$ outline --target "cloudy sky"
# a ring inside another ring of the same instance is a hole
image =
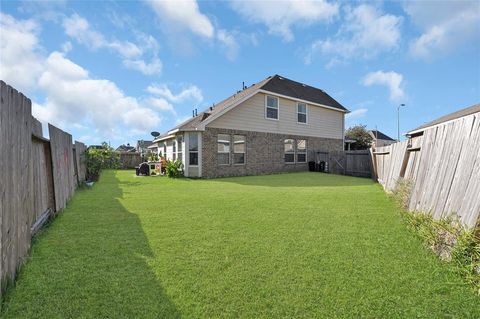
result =
[[[401,131],[406,131],[444,114],[480,102],[480,1],[404,1],[346,2],[329,0],[309,1],[233,1],[81,1],[2,1],[0,11],[0,78],[32,98],[34,115],[45,123],[49,122],[73,134],[74,138],[92,144],[108,141],[114,146],[139,139],[149,139],[152,130],[163,132],[190,116],[194,108],[202,110],[241,89],[243,80],[248,86],[270,75],[277,74],[323,89],[351,111],[347,118],[347,126],[361,123],[396,137],[396,108],[401,102],[407,105],[401,112]]]

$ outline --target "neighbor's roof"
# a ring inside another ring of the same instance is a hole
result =
[[[388,140],[395,141],[395,140],[383,133],[377,130],[369,130],[370,135],[374,138],[384,140]]]
[[[239,91],[227,98],[195,116],[187,120],[168,131],[169,132],[178,130],[181,131],[195,130],[198,126],[201,123],[211,116],[221,112],[243,98],[259,90],[262,90],[303,100],[317,104],[321,104],[343,112],[348,112],[347,109],[321,89],[315,88],[286,78],[278,75],[274,75],[266,78],[259,82],[248,87],[243,90]],[[158,141],[165,136],[160,136],[153,141]]]
[[[460,118],[466,116],[470,115],[474,113],[480,112],[480,103],[460,110],[443,116],[416,128],[416,129],[409,131],[408,134],[410,134],[420,132],[429,127],[437,125],[442,123]]]

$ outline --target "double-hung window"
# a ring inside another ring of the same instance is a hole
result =
[[[307,122],[307,105],[304,103],[297,103],[297,122],[302,124],[306,124]]]
[[[177,142],[178,141],[174,140],[172,142],[172,149],[173,151],[172,156],[174,162],[176,160],[177,152]]]
[[[285,163],[294,163],[295,161],[295,140],[293,139],[285,139],[284,142],[284,149]]]
[[[163,144],[163,156],[166,157],[167,155],[167,144],[165,141]]]
[[[266,108],[265,112],[265,116],[267,119],[271,119],[278,120],[279,116],[279,100],[277,97],[269,96],[267,94],[265,101],[265,108]]]
[[[198,164],[198,133],[192,132],[193,133],[189,133],[189,165],[192,166],[197,166]]]
[[[177,158],[178,160],[182,161],[183,153],[183,136],[178,136],[176,140],[177,144]]]
[[[234,135],[234,142],[233,151],[234,149],[233,162],[235,164],[245,164],[246,143],[246,137],[243,135]]]
[[[218,134],[217,144],[218,160],[218,164],[221,165],[226,165],[230,164],[230,135],[226,134]]]
[[[305,163],[307,158],[307,141],[305,140],[297,140],[296,143],[296,159],[297,163]]]

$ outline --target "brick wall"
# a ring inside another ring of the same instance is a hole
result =
[[[207,128],[203,134],[202,159],[202,177],[211,178],[229,176],[257,175],[283,172],[300,171],[308,171],[308,163],[304,163],[286,164],[284,160],[284,139],[303,139],[307,140],[307,162],[315,159],[313,151],[326,151],[330,152],[343,150],[343,141],[340,139],[333,139],[269,133],[213,128]],[[246,163],[241,165],[232,164],[233,152],[233,145],[231,142],[231,160],[229,165],[219,165],[217,157],[217,138],[218,134],[230,134],[233,142],[233,134],[237,134],[246,136]]]

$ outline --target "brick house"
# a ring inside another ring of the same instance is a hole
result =
[[[314,160],[315,151],[342,151],[344,143],[344,117],[348,110],[322,90],[276,75],[267,78],[234,94],[221,102],[198,114],[194,113],[192,118],[180,124],[154,140],[152,147],[157,147],[159,155],[165,156],[171,160],[179,159],[183,162],[185,176],[211,178],[229,176],[254,175],[294,171],[304,171],[308,169],[308,161]]]

